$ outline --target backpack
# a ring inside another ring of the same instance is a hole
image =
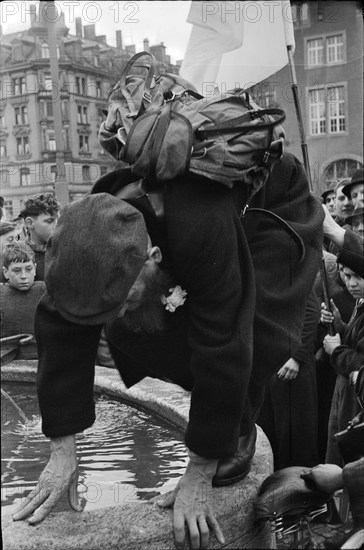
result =
[[[256,193],[268,178],[271,165],[280,158],[283,152],[284,130],[279,124],[285,120],[285,112],[280,109],[261,109],[251,99],[248,93],[239,88],[207,99],[198,94],[192,85],[177,75],[158,73],[155,58],[147,52],[140,52],[131,58],[125,67],[120,78],[110,95],[106,121],[102,123],[99,135],[100,144],[116,158],[129,164],[134,174],[141,178],[147,178],[150,186],[156,188],[162,184],[191,172],[210,180],[217,181],[228,187],[232,187],[237,183],[244,183],[251,186]],[[149,64],[135,63],[140,57],[149,58]],[[135,66],[147,71],[146,75],[136,74]],[[134,74],[129,73],[134,66]]]

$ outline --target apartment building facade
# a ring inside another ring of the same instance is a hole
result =
[[[298,92],[301,107],[309,157],[313,190],[320,194],[333,181],[350,176],[356,168],[363,166],[363,19],[361,3],[350,1],[293,1],[291,2],[294,25],[295,45],[294,62],[297,76]],[[255,98],[263,106],[281,106],[288,116],[284,125],[287,137],[287,149],[302,160],[302,154],[297,119],[291,86],[290,68],[287,66],[257,86],[253,90]]]
[[[99,146],[98,139],[98,129],[105,116],[101,111],[107,107],[107,97],[126,63],[135,52],[135,46],[123,46],[121,30],[116,31],[116,47],[108,46],[106,36],[96,36],[94,24],[82,25],[81,18],[76,18],[76,35],[70,35],[62,14],[56,24],[59,77],[58,83],[51,80],[50,57],[47,25],[41,11],[35,12],[35,6],[31,6],[30,25],[27,31],[2,35],[0,50],[0,71],[1,85],[0,108],[0,177],[1,191],[9,219],[17,216],[26,198],[35,193],[54,190],[57,171],[57,153],[54,123],[54,102],[52,98],[52,86],[56,88],[56,96],[61,105],[64,166],[70,201],[76,200],[88,192],[98,178],[118,165],[112,157]],[[144,48],[151,51],[156,57],[163,70],[176,73],[179,69],[171,63],[163,43],[150,47],[147,38],[144,42]]]

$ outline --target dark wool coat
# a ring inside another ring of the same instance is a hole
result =
[[[341,455],[335,439],[334,434],[347,428],[349,422],[360,410],[354,387],[349,384],[349,374],[354,371],[359,371],[360,367],[364,364],[364,302],[355,307],[352,318],[345,329],[342,339],[342,344],[335,348],[331,356],[331,364],[338,376],[336,381],[331,409],[330,413],[328,431],[328,441],[326,457],[325,461],[342,465]]]
[[[275,470],[293,466],[301,466],[312,467],[318,463],[317,440],[317,400],[316,377],[314,355],[314,344],[320,312],[315,294],[312,291],[307,302],[301,338],[302,343],[293,351],[292,356],[299,364],[299,371],[296,378],[290,381],[279,379],[275,374],[269,381],[266,388],[265,400],[259,415],[258,422],[268,437],[273,450]]]
[[[255,206],[266,206],[290,221],[306,245],[306,259],[300,263],[298,245],[274,222],[249,216],[241,225],[240,212],[246,201],[244,188],[231,190],[190,177],[169,184],[165,193],[165,226],[156,220],[145,199],[137,199],[133,204],[143,212],[153,244],[161,247],[165,262],[175,281],[188,291],[186,303],[171,323],[175,325],[175,337],[185,359],[164,364],[168,371],[154,374],[174,380],[174,364],[179,362],[180,384],[191,389],[191,406],[186,438],[186,445],[200,456],[223,457],[231,455],[236,449],[243,413],[247,424],[252,421],[246,412],[247,395],[253,360],[253,331],[259,349],[254,349],[257,365],[256,383],[260,386],[291,354],[292,349],[300,340],[300,331],[306,300],[318,269],[322,240],[323,213],[320,203],[310,194],[302,165],[291,155],[285,155],[281,163],[275,167],[266,187],[254,199]],[[37,312],[37,339],[39,346],[38,392],[45,436],[53,437],[75,433],[89,427],[94,421],[93,387],[94,365],[101,327],[76,325],[63,319],[49,300],[43,300]],[[128,182],[124,172],[114,172],[99,180],[93,192],[109,191],[113,193]],[[132,359],[129,340],[127,355],[137,374],[129,384],[146,375],[153,366],[153,352]],[[257,306],[255,310],[255,277],[258,285]],[[155,354],[161,348],[150,340]],[[141,345],[134,344],[134,350],[143,349]],[[146,355],[151,358],[148,364],[144,361]]]

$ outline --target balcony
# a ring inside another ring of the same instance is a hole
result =
[[[57,152],[55,151],[42,150],[41,155],[42,155],[42,159],[43,161],[52,162],[56,162],[56,158]],[[64,151],[64,161],[66,162],[70,162],[73,160],[72,153],[70,150],[66,150],[68,151]]]
[[[39,89],[37,95],[37,101],[44,100],[52,100],[52,89],[48,89],[41,85],[40,84]],[[61,90],[57,87],[56,92],[57,90],[57,99],[69,99],[70,94],[69,93],[67,86],[65,86],[67,85],[63,86]]]
[[[42,158],[42,160],[50,162],[55,162],[56,160],[56,151],[52,151],[44,150],[41,152]]]

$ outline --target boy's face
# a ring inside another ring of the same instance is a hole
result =
[[[363,214],[356,216],[353,217],[352,224],[352,228],[353,232],[357,234],[362,238],[364,239],[364,221]]]
[[[354,207],[360,204],[363,205],[364,199],[364,185],[363,183],[359,183],[352,186],[350,190],[351,201],[352,201]]]
[[[19,237],[19,233],[18,229],[15,229],[5,234],[0,236],[0,254],[1,254],[5,253],[8,248],[18,241]]]
[[[325,198],[325,204],[327,207],[331,215],[334,215],[336,212],[336,198],[335,191],[331,191],[333,192],[328,193]]]
[[[31,217],[27,217],[25,222],[26,226],[30,233],[32,241],[38,244],[46,244],[49,238],[53,233],[55,229],[57,223],[58,217],[58,213],[48,214],[50,213],[42,213],[37,216]]]
[[[347,288],[351,295],[356,299],[364,298],[364,279],[357,274],[353,271],[345,266],[344,265],[344,269],[345,283]]]
[[[351,215],[353,210],[353,205],[351,201],[342,191],[343,186],[342,186],[337,189],[336,196],[336,205],[337,215],[343,220],[347,217]]]
[[[36,267],[34,261],[30,261],[26,262],[11,262],[8,268],[3,267],[3,270],[5,278],[8,279],[10,285],[20,291],[26,291],[33,285],[36,272]]]

